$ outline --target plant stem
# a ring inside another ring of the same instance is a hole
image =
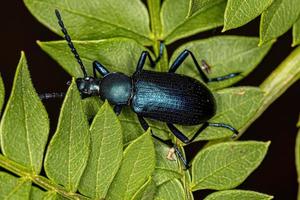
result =
[[[259,86],[264,93],[264,97],[262,103],[260,107],[253,118],[249,121],[247,123],[240,131],[240,135],[267,109],[279,96],[280,96],[294,83],[300,78],[300,47],[298,47],[279,65],[263,83]]]
[[[160,7],[161,1],[159,0],[147,0],[148,7],[150,15],[150,19],[152,32],[154,36],[155,39],[159,38],[162,31],[160,30],[162,30],[160,18]]]
[[[162,27],[160,16],[160,12],[161,0],[147,0],[148,7],[150,15],[151,28],[153,36],[154,37],[153,40],[154,41],[152,46],[155,54],[157,56],[159,55],[161,39]],[[167,50],[168,49],[164,48],[163,55],[160,61],[157,66],[159,72],[160,71],[167,71],[168,69],[168,63]]]
[[[78,194],[71,192],[67,191],[65,188],[54,183],[50,180],[42,176],[33,174],[32,172],[21,165],[15,162],[10,160],[1,154],[0,155],[0,166],[9,171],[21,177],[23,177],[29,179],[36,184],[41,187],[48,191],[53,191],[57,193],[66,198],[71,199],[77,200],[84,199],[88,199],[88,198]]]

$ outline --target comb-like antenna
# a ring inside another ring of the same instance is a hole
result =
[[[71,40],[71,38],[68,33],[66,28],[65,27],[60,14],[58,10],[56,8],[55,13],[57,17],[58,21],[58,22],[65,37],[66,41],[67,41],[70,48],[80,66],[82,71],[83,71],[84,77],[87,77],[87,73],[84,66],[82,61],[78,53]]]

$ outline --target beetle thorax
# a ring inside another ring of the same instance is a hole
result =
[[[111,103],[115,105],[123,105],[127,104],[130,100],[131,95],[132,91],[132,83],[131,78],[121,73],[111,73],[107,75],[101,80],[100,87],[100,95],[102,99],[106,99]]]

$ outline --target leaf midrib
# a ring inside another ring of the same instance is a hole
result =
[[[26,101],[24,97],[24,91],[25,90],[21,89],[21,97],[22,107],[24,115],[24,125],[26,136],[26,144],[28,151],[28,153],[30,161],[30,167],[33,173],[34,172],[35,172],[33,164],[33,161],[30,142],[29,135],[29,131],[27,119],[26,105]],[[23,75],[22,75],[20,76],[21,82],[21,88],[26,88],[23,85]],[[21,72],[23,74],[23,68]]]

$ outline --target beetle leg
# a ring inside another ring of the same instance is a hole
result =
[[[236,129],[231,126],[227,124],[221,123],[208,123],[208,126],[218,127],[225,128],[231,130],[234,134],[233,133],[232,138],[236,137],[239,133]]]
[[[171,66],[169,70],[170,73],[174,73],[181,65],[188,55],[190,55],[199,73],[201,78],[205,83],[212,82],[221,81],[232,78],[241,74],[239,73],[241,72],[233,73],[220,77],[212,78],[208,78],[206,74],[203,71],[192,52],[186,49],[178,56]],[[208,64],[203,60],[202,59],[202,64],[206,64],[208,67]]]
[[[156,63],[153,60],[150,55],[149,52],[145,51],[143,51],[140,57],[137,65],[136,70],[135,72],[137,73],[142,71],[147,57],[149,58],[150,63],[151,67],[154,67]]]
[[[167,123],[167,125],[171,131],[177,138],[183,142],[183,143],[188,144],[194,141],[199,134],[206,128],[209,126],[218,127],[220,127],[225,128],[230,130],[234,133],[232,137],[233,138],[237,136],[238,135],[238,131],[234,128],[227,124],[220,123],[216,123],[204,122],[203,124],[193,136],[191,139],[190,139],[184,135],[181,131],[176,128],[173,124]]]
[[[151,136],[161,142],[172,148],[183,163],[186,169],[190,168],[189,167],[188,163],[184,157],[183,156],[177,145],[174,144],[170,141],[172,140],[164,140],[153,134],[152,129],[151,131]],[[139,116],[138,117],[139,121],[143,129],[146,131],[148,130],[149,126],[148,124],[143,117]]]
[[[163,43],[161,41],[160,46],[160,48],[158,57],[153,62],[153,60],[150,55],[149,52],[145,51],[143,51],[140,57],[136,68],[136,72],[138,72],[142,71],[147,57],[149,58],[150,64],[150,65],[153,69],[157,63],[158,63],[162,56],[164,47]]]
[[[176,128],[173,124],[167,123],[167,125],[172,133],[180,140],[184,143],[187,144],[188,144],[194,141],[195,138],[208,126],[209,126],[209,123],[207,122],[205,122],[198,130],[193,136],[191,139],[190,139],[184,135],[181,131]]]
[[[109,74],[109,71],[100,63],[101,62],[95,61],[93,63],[93,74],[96,79],[96,74],[97,70],[102,76],[108,75],[106,74]]]
[[[153,134],[152,129],[151,132],[151,136],[161,142],[171,147],[173,146],[173,142],[172,144],[171,140],[164,140]],[[142,127],[145,131],[147,131],[149,127],[149,125],[143,117],[139,116],[138,115],[138,119]]]
[[[115,105],[113,109],[114,111],[117,116],[120,115],[122,108],[122,106],[120,105]]]

